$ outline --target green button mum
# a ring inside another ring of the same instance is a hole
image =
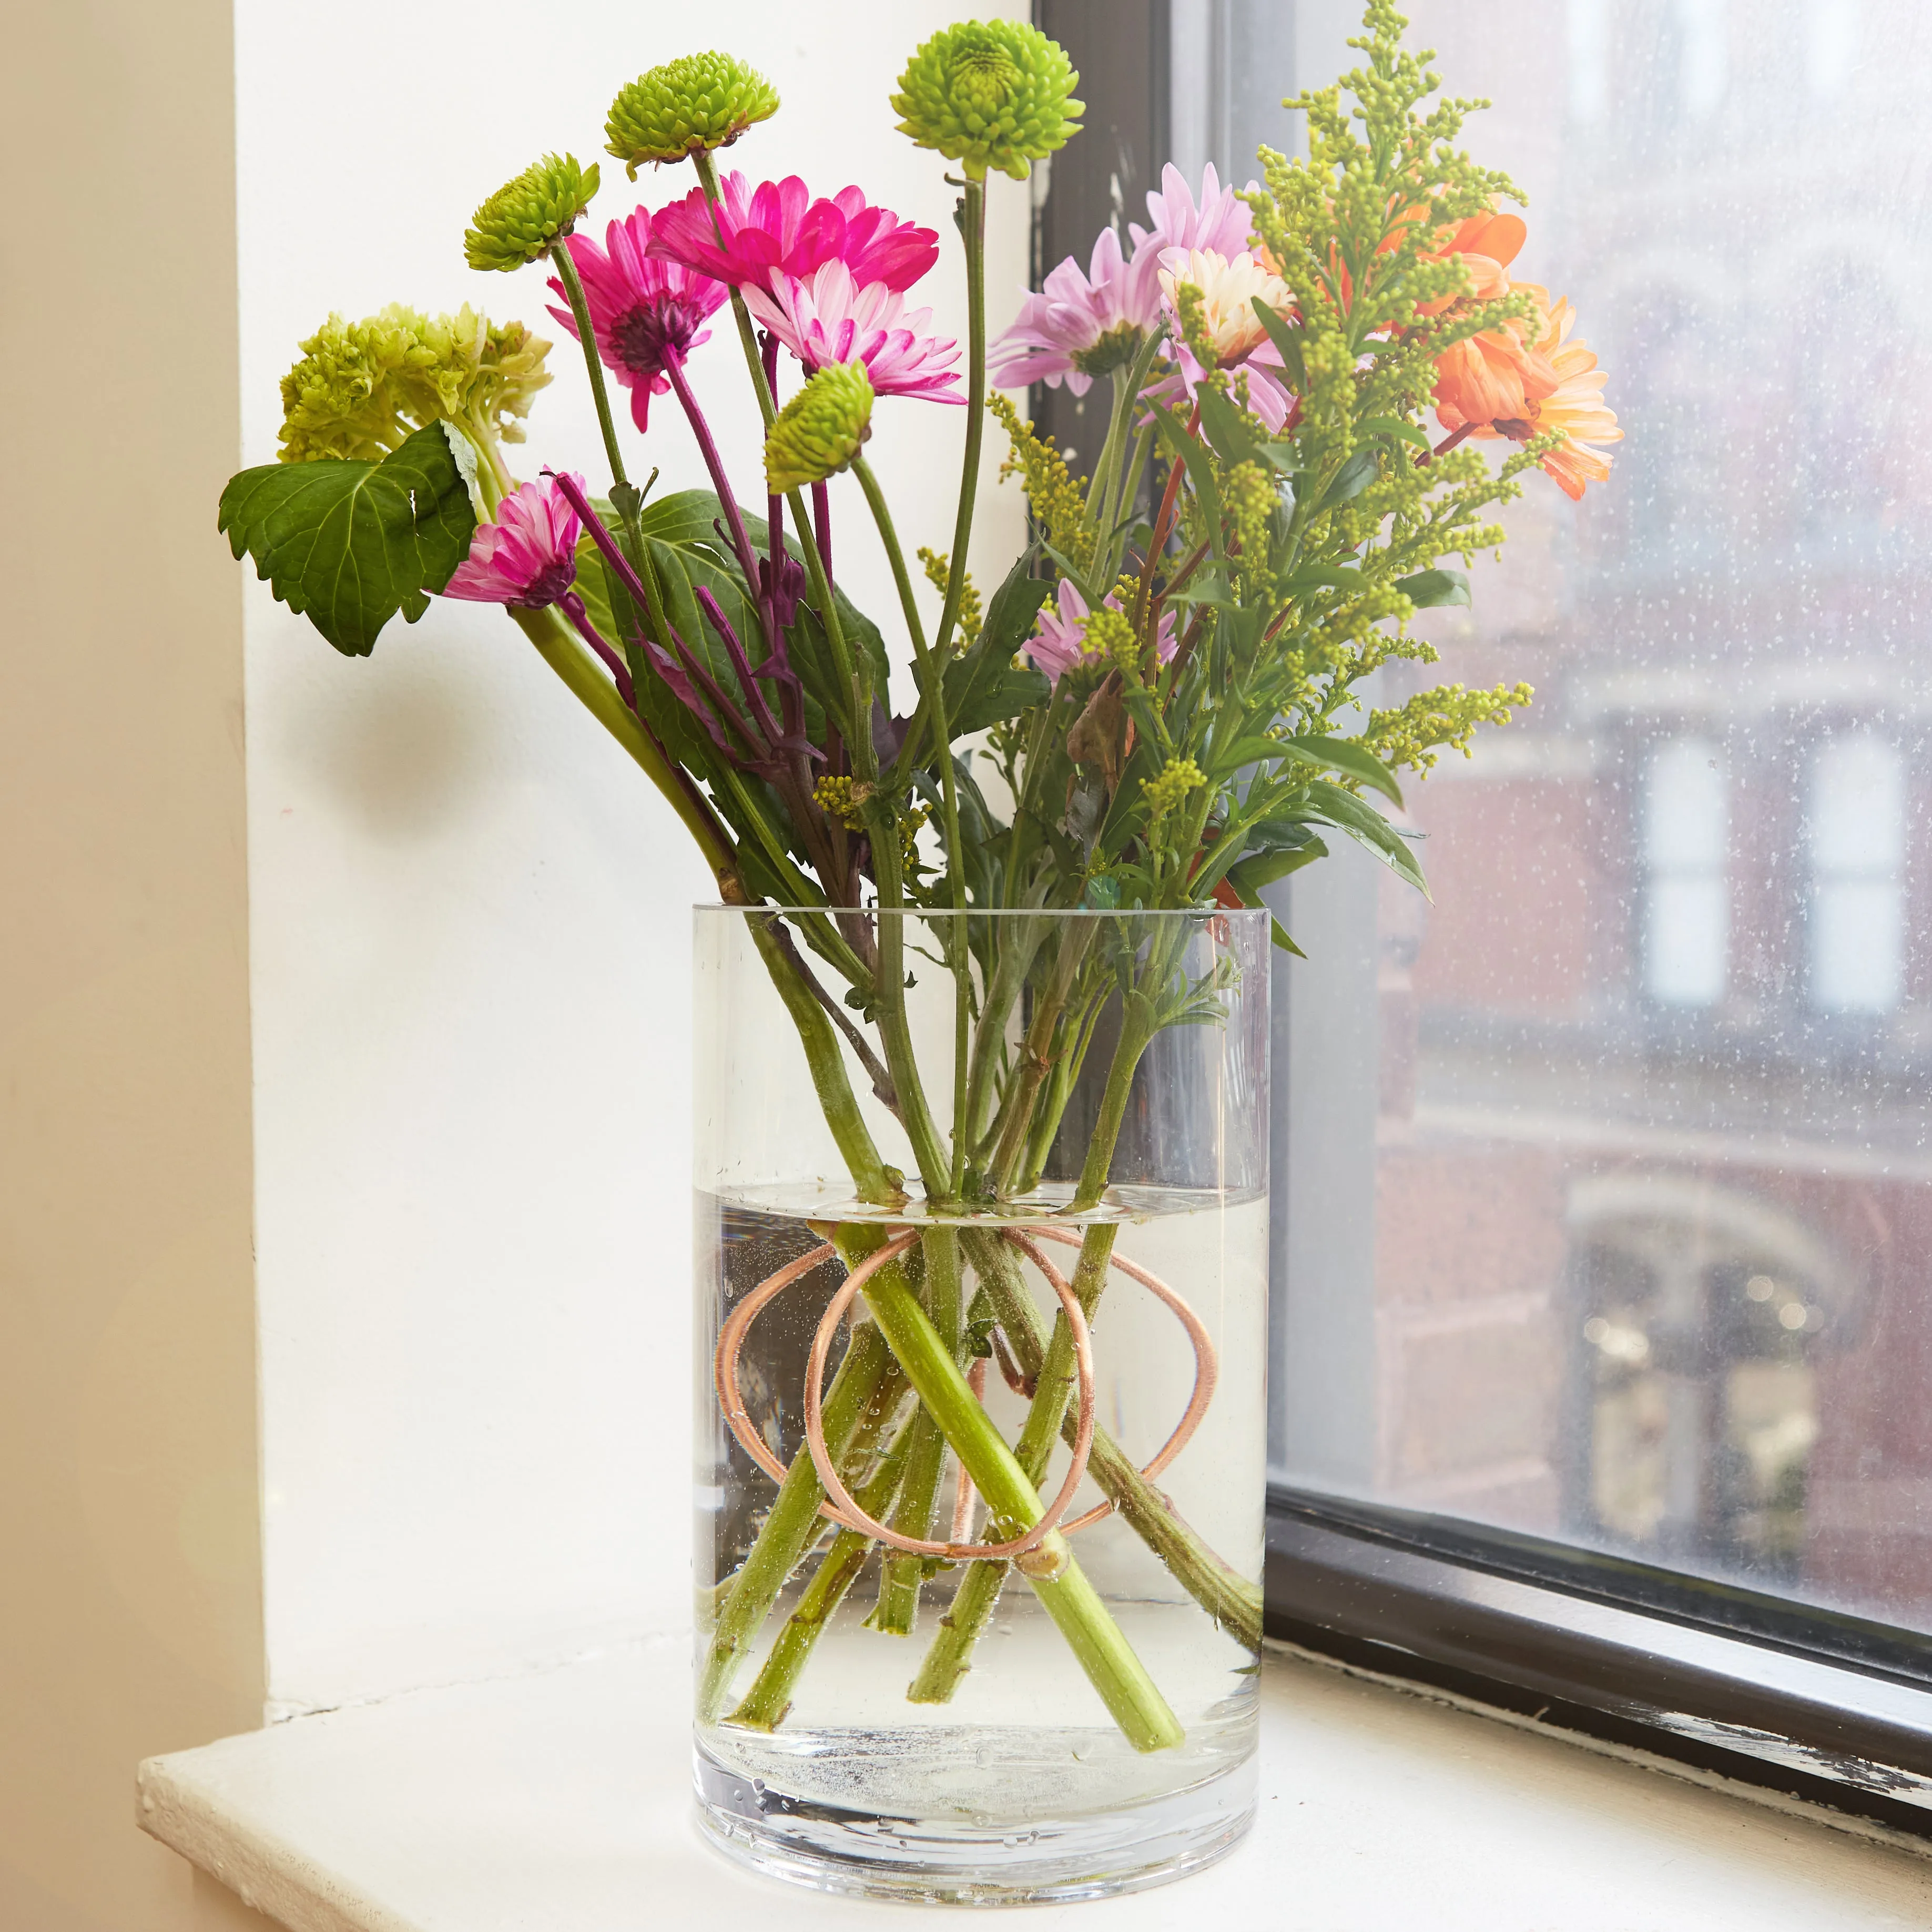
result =
[[[607,121],[608,152],[625,161],[632,178],[646,163],[676,163],[694,153],[730,144],[753,124],[772,116],[780,105],[777,91],[764,76],[734,57],[714,51],[681,57],[653,68],[623,88],[612,104]]]
[[[476,210],[464,238],[466,258],[472,269],[510,272],[543,256],[556,241],[569,233],[598,190],[599,171],[596,164],[581,170],[574,156],[547,155],[497,190]]]
[[[920,145],[960,162],[968,177],[980,181],[991,168],[1024,180],[1033,162],[1055,152],[1078,128],[1084,104],[1070,97],[1078,78],[1061,46],[1028,23],[997,20],[958,24],[943,30],[921,46],[909,64],[890,104],[902,117],[899,129]]]
[[[830,364],[814,375],[778,415],[767,434],[764,454],[768,490],[779,495],[823,480],[848,466],[869,436],[874,392],[863,362]]]

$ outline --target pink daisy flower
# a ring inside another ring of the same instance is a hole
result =
[[[1142,298],[1144,278],[1126,261],[1114,230],[1108,226],[1097,238],[1086,274],[1070,256],[1046,276],[1041,292],[1027,295],[1016,320],[995,340],[989,358],[989,370],[999,387],[1018,389],[1042,380],[1057,388],[1063,381],[1074,395],[1084,395],[1094,379],[1131,360],[1159,313],[1158,298],[1150,306]]]
[[[624,220],[611,222],[607,231],[608,253],[586,236],[572,236],[567,242],[583,286],[600,358],[631,394],[633,419],[640,431],[647,429],[650,398],[671,388],[665,365],[674,360],[681,365],[693,349],[709,340],[710,332],[700,326],[727,300],[728,291],[719,282],[675,262],[653,258],[650,251],[654,223],[664,220],[640,206]],[[568,308],[550,307],[548,312],[575,338],[577,322]],[[548,286],[561,298],[566,295],[560,280],[552,278]]]
[[[468,558],[458,566],[441,593],[447,598],[541,608],[566,598],[576,578],[576,548],[581,525],[578,513],[556,483],[526,482],[499,505],[496,522],[476,528]],[[581,496],[584,479],[572,472],[569,479]]]
[[[740,286],[777,287],[783,276],[804,278],[831,260],[842,261],[860,285],[878,283],[902,293],[931,269],[938,256],[936,232],[902,220],[890,210],[868,204],[860,188],[848,185],[832,198],[814,200],[799,176],[763,184],[748,194],[744,176],[734,172],[723,177],[715,211],[699,188],[659,212],[651,250],[653,254],[704,275]]]
[[[1100,661],[1098,653],[1088,651],[1085,642],[1085,627],[1090,608],[1073,584],[1063,578],[1058,586],[1056,604],[1042,610],[1035,632],[1021,648],[1030,662],[1054,682],[1066,671]],[[1178,649],[1178,640],[1174,611],[1169,607],[1162,609],[1157,631],[1156,650],[1160,662],[1169,662]],[[1103,608],[1120,611],[1123,608],[1117,596],[1108,596]]]
[[[1163,168],[1161,190],[1149,192],[1146,197],[1152,228],[1130,224],[1130,238],[1133,245],[1130,268],[1136,280],[1132,299],[1138,312],[1145,314],[1144,326],[1151,326],[1162,304],[1158,278],[1162,251],[1174,248],[1214,252],[1228,260],[1249,250],[1252,236],[1252,213],[1233,188],[1222,188],[1213,164],[1205,166],[1198,203],[1180,171],[1170,163]],[[1251,180],[1246,191],[1255,192],[1258,184]]]
[[[803,364],[808,374],[830,363],[862,360],[876,394],[916,395],[944,402],[963,403],[964,397],[946,392],[958,380],[958,372],[947,368],[959,355],[956,342],[926,334],[931,310],[905,310],[903,296],[880,281],[860,286],[843,260],[828,261],[806,277],[775,276],[772,291],[749,284],[743,290],[746,305],[758,320]]]

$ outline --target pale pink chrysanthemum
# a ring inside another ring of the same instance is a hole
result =
[[[477,526],[468,556],[452,575],[441,593],[448,598],[538,608],[557,602],[569,592],[576,576],[576,550],[581,525],[578,513],[554,482],[525,483],[499,504],[496,522]],[[571,472],[570,479],[580,495],[584,488],[583,477]]]
[[[1146,198],[1152,227],[1130,224],[1129,232],[1133,246],[1130,266],[1136,281],[1130,299],[1147,316],[1143,326],[1152,327],[1162,303],[1158,276],[1163,252],[1173,248],[1210,251],[1229,259],[1250,249],[1253,232],[1253,213],[1232,186],[1223,189],[1211,163],[1205,167],[1198,203],[1180,172],[1170,163],[1163,169],[1161,190],[1149,192]],[[1258,184],[1250,181],[1246,192],[1256,192]]]
[[[1084,634],[1090,608],[1072,582],[1062,578],[1058,584],[1055,604],[1043,608],[1036,621],[1036,629],[1021,648],[1030,664],[1055,682],[1062,674],[1079,666],[1100,662],[1100,654],[1087,649]],[[1170,606],[1162,610],[1156,636],[1157,656],[1162,664],[1171,661],[1178,646],[1174,611]],[[1108,596],[1103,608],[1118,611],[1124,608],[1117,595]]]
[[[931,310],[906,310],[903,296],[880,281],[860,286],[843,261],[832,260],[802,278],[784,274],[770,291],[752,284],[743,290],[751,313],[812,373],[830,364],[863,361],[875,394],[917,396],[943,402],[963,403],[964,398],[947,392],[958,381],[958,372],[947,368],[959,355],[957,343],[926,333]]]
[[[1117,232],[1111,226],[1101,230],[1084,274],[1075,257],[1068,257],[1046,277],[1041,292],[1026,296],[1018,317],[994,344],[988,368],[999,387],[1018,389],[1040,380],[1057,387],[1064,381],[1073,394],[1084,395],[1094,378],[1130,362],[1158,313],[1136,297],[1140,282],[1123,255]]]
[[[722,177],[715,209],[700,188],[659,212],[652,254],[734,286],[774,288],[783,276],[804,278],[831,260],[842,261],[860,286],[877,282],[902,293],[928,272],[938,259],[938,235],[868,202],[860,189],[850,185],[831,198],[813,200],[803,180],[794,176],[748,190],[744,176],[734,172]]]
[[[1234,391],[1238,398],[1244,376],[1247,407],[1275,435],[1289,420],[1297,400],[1286,386],[1281,358],[1253,306],[1258,299],[1284,317],[1292,311],[1293,295],[1266,259],[1241,250],[1230,259],[1212,250],[1174,248],[1162,252],[1158,279],[1168,312],[1173,374],[1146,392],[1154,400],[1172,400],[1183,393],[1192,398],[1203,370],[1183,334],[1179,317],[1178,290],[1187,284],[1202,292],[1202,314],[1221,369],[1238,370]]]
[[[693,349],[709,340],[710,331],[700,326],[728,299],[728,290],[720,282],[675,262],[652,258],[649,251],[655,218],[641,206],[623,220],[611,222],[607,231],[608,252],[585,236],[572,235],[567,243],[584,289],[600,358],[631,394],[633,418],[640,430],[647,429],[650,398],[671,388],[667,364],[682,362]],[[578,333],[569,308],[550,307],[549,312],[574,338]],[[548,286],[561,298],[566,294],[561,281],[552,278]]]

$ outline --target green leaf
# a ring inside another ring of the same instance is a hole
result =
[[[1026,553],[1017,560],[988,602],[979,634],[970,649],[946,665],[944,686],[949,729],[956,738],[1013,715],[1046,698],[1051,687],[1042,674],[1012,665],[1012,660],[1033,628],[1040,608],[1054,591],[1052,582],[1030,576],[1031,555]]]
[[[1472,604],[1468,577],[1464,571],[1447,568],[1432,568],[1396,580],[1394,587],[1409,598],[1417,609]]]
[[[1201,409],[1201,428],[1215,451],[1230,465],[1256,459],[1267,440],[1265,430],[1258,420],[1238,409],[1221,392],[1204,385],[1198,388],[1196,398]]]
[[[1357,740],[1310,733],[1280,741],[1280,749],[1306,762],[1342,772],[1372,787],[1400,806],[1404,802],[1397,783],[1387,767]]]
[[[1350,502],[1377,478],[1380,460],[1378,452],[1372,448],[1358,448],[1346,460],[1314,505],[1314,514],[1324,514]]]
[[[1201,604],[1231,609],[1238,608],[1220,569],[1214,566],[1201,568],[1179,589],[1165,592],[1166,602],[1174,604]]]
[[[1156,404],[1151,406],[1162,436],[1184,465],[1210,532],[1214,554],[1221,555],[1220,525],[1222,514],[1218,487],[1208,449],[1186,431],[1184,424],[1176,412]]]
[[[1278,589],[1283,596],[1293,596],[1311,589],[1330,588],[1352,593],[1366,589],[1366,580],[1359,571],[1316,563],[1303,565],[1279,584]]]
[[[1239,737],[1224,748],[1216,747],[1212,754],[1208,776],[1217,781],[1226,778],[1246,766],[1268,760],[1278,760],[1285,755],[1284,742],[1259,734],[1250,734]]]
[[[1307,852],[1276,872],[1262,872],[1262,860],[1246,860],[1233,866],[1226,876],[1228,883],[1244,906],[1253,910],[1269,910],[1272,944],[1294,956],[1305,958],[1306,956],[1260,896],[1260,887],[1324,854],[1325,848]]]
[[[1305,394],[1309,388],[1302,346],[1303,333],[1299,327],[1292,325],[1266,304],[1257,299],[1252,304],[1257,317],[1282,356],[1288,387],[1297,394]]]
[[[1292,442],[1276,441],[1264,444],[1258,452],[1260,458],[1283,475],[1292,475],[1299,472],[1303,466],[1300,452]]]
[[[1227,876],[1239,892],[1258,892],[1261,887],[1273,883],[1328,855],[1328,848],[1319,838],[1312,838],[1306,844],[1247,856],[1229,868]]]
[[[250,555],[276,598],[308,620],[332,645],[346,655],[368,655],[380,630],[399,610],[412,623],[467,556],[476,524],[468,488],[448,439],[458,433],[437,422],[415,433],[379,464],[322,458],[300,464],[273,464],[239,472],[221,493],[218,527],[228,536],[235,557]]]
[[[1360,420],[1356,428],[1362,433],[1394,436],[1425,449],[1431,447],[1427,434],[1418,424],[1391,417],[1372,417]]]
[[[1429,897],[1426,880],[1407,843],[1371,806],[1325,781],[1316,780],[1309,787],[1309,802],[1319,820],[1332,824],[1373,852],[1394,870]]]

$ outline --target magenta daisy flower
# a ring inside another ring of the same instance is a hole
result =
[[[1130,361],[1160,312],[1156,284],[1153,302],[1147,302],[1141,277],[1124,257],[1118,235],[1111,226],[1100,231],[1085,274],[1074,257],[1068,256],[1046,278],[1041,292],[1027,295],[1016,320],[993,344],[988,370],[1000,387],[1017,389],[1040,380],[1057,388],[1063,381],[1075,395],[1085,394],[1094,379]]]
[[[782,276],[804,278],[831,260],[842,261],[860,285],[878,283],[902,293],[927,272],[938,258],[936,232],[902,220],[889,209],[870,205],[858,188],[848,185],[832,198],[814,200],[799,176],[763,184],[748,194],[745,177],[734,172],[723,177],[715,210],[699,188],[659,212],[652,253],[706,276],[740,286],[777,287]]]
[[[743,291],[747,308],[812,374],[828,364],[863,361],[875,394],[914,395],[944,402],[962,403],[964,397],[946,392],[958,380],[958,372],[946,367],[959,356],[957,343],[926,333],[931,310],[905,310],[903,296],[880,281],[860,286],[843,260],[827,261],[806,278],[776,277],[772,291],[748,284]]]
[[[1057,606],[1042,610],[1035,632],[1021,648],[1030,664],[1055,682],[1066,671],[1100,662],[1100,653],[1089,651],[1085,643],[1085,628],[1090,608],[1072,582],[1062,578],[1058,586]],[[1174,613],[1172,608],[1162,608],[1157,632],[1157,656],[1162,664],[1171,661],[1178,647],[1178,640]],[[1118,611],[1124,608],[1116,595],[1105,599],[1105,608]]]
[[[640,430],[647,429],[650,398],[671,387],[665,366],[674,359],[681,364],[693,349],[709,340],[710,332],[700,325],[728,299],[728,290],[718,282],[674,261],[656,259],[649,252],[655,222],[664,220],[640,206],[624,220],[611,222],[607,231],[608,253],[586,236],[572,235],[567,244],[581,280],[601,359],[631,393],[633,418]],[[577,323],[567,307],[548,311],[575,338]],[[561,282],[553,278],[548,286],[561,298],[566,295]]]
[[[576,577],[576,551],[581,524],[578,512],[555,482],[526,482],[500,503],[496,522],[477,526],[468,557],[454,572],[441,594],[452,598],[536,608],[560,602],[568,596]],[[573,472],[569,478],[581,495],[584,478]]]

